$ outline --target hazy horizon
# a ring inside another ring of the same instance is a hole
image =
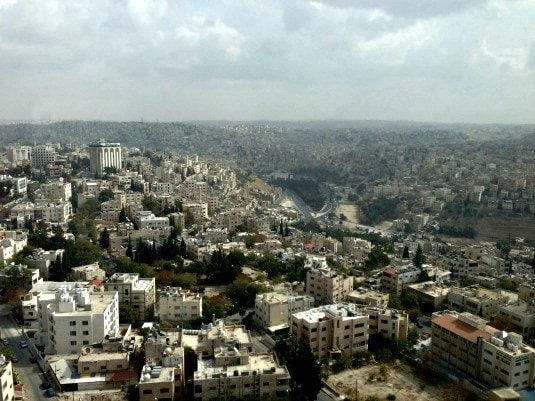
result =
[[[386,0],[248,1],[97,0],[90,2],[67,2],[51,0],[0,0],[0,122],[81,121],[147,122],[348,121],[385,121],[405,123],[490,124],[535,124],[535,3],[528,0],[509,1],[461,0]]]

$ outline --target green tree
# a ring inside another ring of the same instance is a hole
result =
[[[420,270],[425,262],[425,257],[423,253],[423,250],[420,244],[419,243],[415,254],[413,258],[413,262],[415,266]]]
[[[403,249],[402,258],[403,259],[409,259],[409,249],[407,245],[405,245]]]
[[[112,199],[114,199],[114,194],[112,190],[108,189],[105,189],[101,191],[98,196],[98,200],[100,203],[108,201]]]
[[[110,236],[108,231],[107,228],[103,228],[105,229],[100,233],[100,236],[99,241],[101,248],[106,249],[108,249],[110,246]]]
[[[123,223],[127,221],[127,217],[125,208],[123,207],[122,207],[119,214],[119,223]]]
[[[368,255],[365,261],[365,267],[367,271],[369,271],[384,267],[388,265],[390,261],[386,253],[382,251],[379,247],[373,247],[371,251]]]
[[[306,341],[297,342],[294,338],[286,341],[281,341],[276,344],[274,349],[281,363],[287,366],[292,380],[298,385],[292,391],[289,399],[297,399],[300,393],[310,400],[314,400],[321,388],[321,368],[317,359],[312,352],[309,345]]]
[[[140,318],[139,311],[129,304],[125,304],[121,303],[119,306],[119,319],[120,323],[131,323],[134,327],[138,327]]]

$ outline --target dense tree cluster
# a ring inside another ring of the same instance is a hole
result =
[[[389,198],[382,196],[370,201],[363,201],[359,203],[359,209],[361,213],[361,223],[369,225],[374,225],[383,221],[397,219],[397,207],[400,202],[400,198],[397,197]]]
[[[472,227],[466,226],[467,227],[462,227],[450,225],[441,224],[439,228],[439,233],[442,234],[453,237],[475,238],[477,234],[476,230]]]

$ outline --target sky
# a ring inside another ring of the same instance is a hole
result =
[[[0,0],[0,120],[103,120],[128,121],[255,120],[388,120],[479,123],[535,123],[535,0],[484,1],[480,0],[170,0]]]

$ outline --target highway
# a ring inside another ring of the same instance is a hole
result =
[[[24,388],[26,400],[45,400],[50,399],[45,396],[45,392],[41,387],[44,380],[43,375],[37,363],[31,363],[29,360],[30,355],[29,348],[21,348],[19,344],[22,338],[20,330],[13,320],[9,312],[5,313],[3,308],[0,317],[0,331],[3,339],[8,339],[10,343],[9,347],[12,351],[13,355],[17,357],[19,361],[13,364],[13,369],[17,371]]]

